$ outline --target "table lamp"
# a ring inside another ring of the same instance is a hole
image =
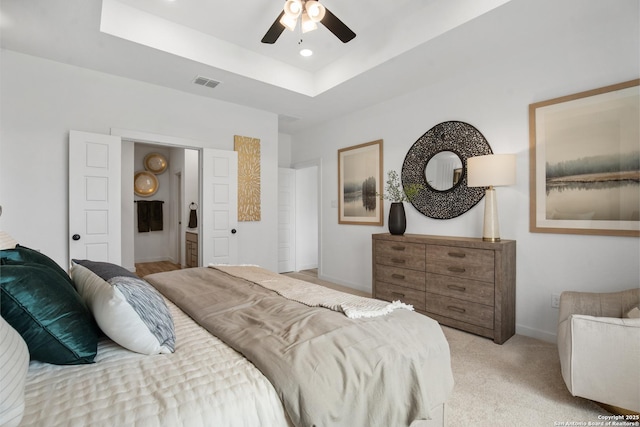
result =
[[[467,158],[467,182],[469,187],[486,187],[483,234],[483,241],[497,242],[500,241],[498,218],[497,200],[494,187],[512,185],[516,183],[515,174],[515,154],[493,154]]]

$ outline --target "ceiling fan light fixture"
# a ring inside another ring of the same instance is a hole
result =
[[[302,33],[306,33],[310,31],[316,30],[317,28],[316,22],[310,19],[307,12],[306,11],[302,13],[301,25]]]
[[[297,23],[297,18],[293,18],[289,16],[285,13],[279,21],[282,25],[291,31],[294,31]]]
[[[310,31],[318,27],[310,24],[306,24],[306,20],[316,23],[320,22],[334,35],[344,43],[346,43],[356,37],[355,33],[328,9],[319,4],[317,0],[286,0],[283,9],[273,23],[269,28],[261,40],[262,43],[271,44],[275,43],[287,27],[291,31],[295,30],[298,20],[305,20],[305,32]]]
[[[300,15],[302,13],[303,7],[301,0],[287,0],[283,9],[285,14],[286,15],[293,19],[297,19]]]
[[[308,0],[305,4],[305,9],[310,19],[314,22],[320,22],[324,18],[326,11],[325,7],[317,1],[313,0]]]

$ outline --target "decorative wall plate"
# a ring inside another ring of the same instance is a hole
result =
[[[416,209],[428,217],[438,219],[450,219],[461,215],[477,204],[484,197],[485,187],[467,187],[467,158],[493,153],[485,137],[474,126],[458,121],[448,121],[436,125],[419,138],[408,151],[403,164],[401,177],[403,186],[411,184],[418,184],[423,187],[418,194],[411,202]],[[451,185],[445,190],[438,190],[427,181],[426,174],[427,165],[433,157],[442,152],[450,152],[458,156],[462,164],[462,168],[452,170],[451,179]]]
[[[162,174],[166,170],[168,166],[168,162],[165,156],[159,153],[150,153],[145,156],[143,163],[146,170],[151,172],[155,174]]]
[[[135,173],[134,178],[134,191],[136,195],[143,197],[147,197],[152,195],[156,193],[158,189],[159,185],[157,177],[152,173],[148,171],[140,171]]]

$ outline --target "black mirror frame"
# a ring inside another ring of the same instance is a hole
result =
[[[466,212],[474,206],[484,197],[485,191],[484,187],[467,187],[467,159],[471,157],[492,154],[492,150],[484,136],[474,127],[467,123],[459,121],[448,121],[437,124],[420,137],[412,146],[405,157],[402,169],[401,177],[403,186],[414,184],[420,185],[421,189],[411,201],[412,205],[425,216],[436,219],[449,219],[457,217]],[[425,168],[431,158],[442,151],[450,151],[459,156],[462,161],[463,172],[460,179],[452,188],[442,191],[434,189],[427,183],[425,175]]]

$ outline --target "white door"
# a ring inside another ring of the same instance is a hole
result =
[[[238,264],[237,222],[237,152],[203,148],[202,153],[202,204],[201,209],[202,215],[200,235],[202,256],[198,258],[201,266],[207,266],[211,264]]]
[[[295,207],[296,175],[295,170],[291,169],[280,168],[278,178],[278,273],[295,271]]]
[[[69,140],[69,251],[70,259],[86,259],[121,264],[121,138],[116,136],[89,133],[71,130]]]
[[[318,187],[319,183],[318,166],[312,166],[295,169],[296,173],[296,194],[295,198],[296,202],[296,255],[295,259],[296,263],[296,271],[318,268],[319,256],[318,246],[319,232],[318,208],[319,192]]]

